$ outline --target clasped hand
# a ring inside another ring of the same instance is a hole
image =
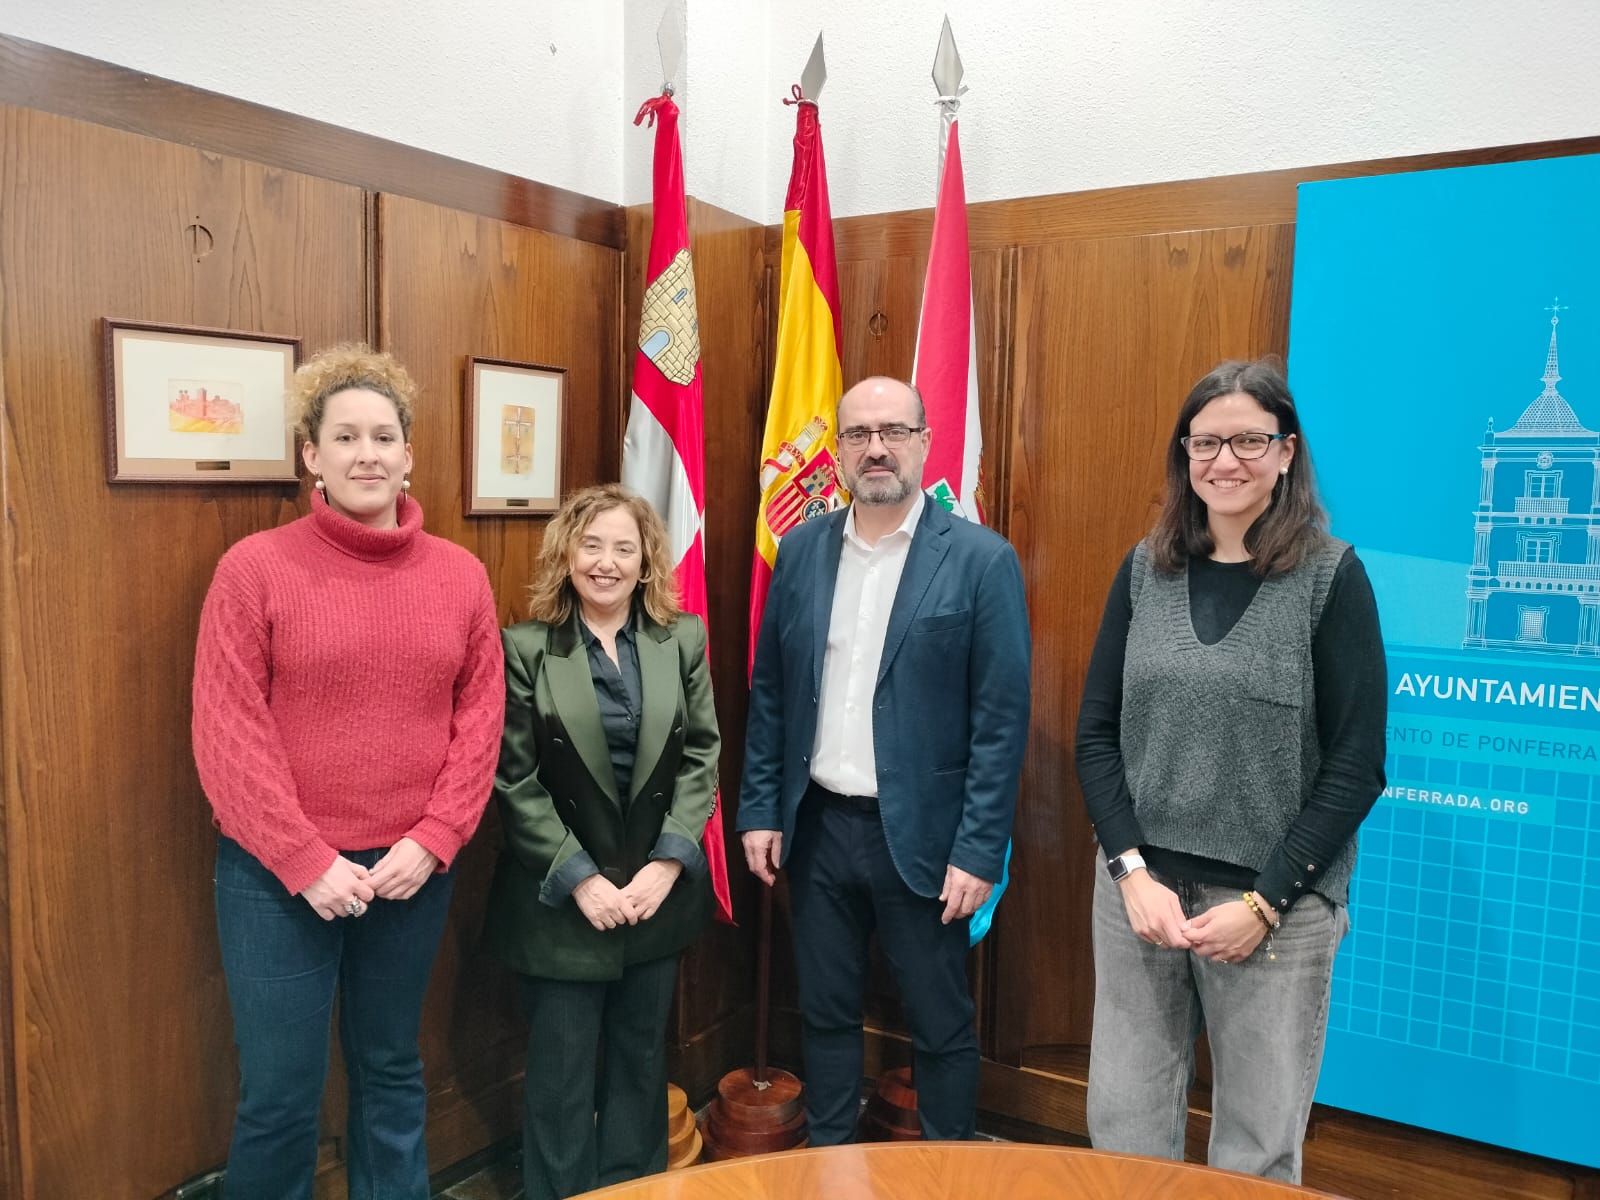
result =
[[[632,925],[654,917],[682,870],[682,864],[673,858],[647,862],[628,883],[620,888],[598,873],[579,882],[573,889],[572,895],[581,912],[594,928],[601,930],[614,929],[623,924]]]
[[[301,896],[323,920],[330,921],[350,915],[352,902],[358,902],[363,906],[370,903],[376,894],[367,868],[340,855],[323,874],[300,892]]]
[[[1252,954],[1267,933],[1267,929],[1241,898],[1215,906],[1200,914],[1187,923],[1184,930],[1189,939],[1189,948],[1199,955],[1224,963],[1241,962]]]
[[[1121,881],[1120,888],[1130,927],[1140,939],[1163,948],[1189,951],[1225,963],[1239,962],[1253,954],[1268,930],[1242,899],[1217,905],[1191,919],[1185,915],[1176,893],[1143,871],[1136,871]]]
[[[377,896],[384,899],[405,900],[414,895],[437,869],[440,859],[409,837],[402,837],[372,868],[370,881]]]
[[[360,914],[376,898],[395,900],[410,899],[439,866],[439,859],[411,838],[403,837],[370,870],[340,855],[320,877],[301,891],[300,895],[326,921]],[[352,910],[352,902],[359,902],[359,908]]]

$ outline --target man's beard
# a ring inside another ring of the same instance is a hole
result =
[[[870,506],[891,506],[902,502],[912,495],[915,486],[899,474],[899,463],[892,459],[881,457],[862,461],[857,471],[847,473],[846,482],[854,502]],[[888,467],[894,474],[888,476],[868,477],[864,474],[868,468],[878,466]]]

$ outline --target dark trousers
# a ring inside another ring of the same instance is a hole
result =
[[[454,875],[436,873],[409,901],[374,900],[364,916],[326,921],[231,839],[219,838],[215,877],[217,922],[239,1056],[240,1094],[224,1183],[229,1200],[310,1200],[318,1145],[318,1120],[328,1061],[330,1020],[336,991],[340,998],[339,1031],[348,1074],[347,1174],[350,1200],[427,1200],[430,1192],[424,1140],[425,1092],[418,1042],[424,996],[446,917]],[[345,857],[371,868],[386,850],[347,852]]]
[[[943,903],[913,893],[900,877],[890,856],[877,809],[819,797],[815,788],[801,809],[789,862],[810,1143],[815,1146],[848,1143],[854,1136],[863,1070],[863,999],[869,937],[874,931],[897,982],[913,1040],[915,1081],[924,1136],[935,1141],[973,1138],[979,1062],[972,1001],[965,970],[968,947],[968,920],[942,924]]]
[[[667,1164],[666,1058],[665,1033],[677,972],[677,954],[626,967],[620,981],[578,982],[520,976],[530,1030],[524,1093],[523,1172],[527,1200],[556,1200],[663,1171]]]

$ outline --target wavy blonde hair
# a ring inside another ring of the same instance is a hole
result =
[[[329,397],[349,389],[365,389],[383,395],[394,404],[406,443],[411,439],[417,388],[407,369],[389,353],[373,350],[364,344],[348,343],[330,347],[315,355],[296,370],[286,397],[296,432],[308,442],[316,444]]]
[[[534,580],[528,587],[530,618],[554,625],[566,623],[579,601],[571,579],[571,563],[581,538],[596,517],[609,510],[623,508],[635,519],[641,533],[641,575],[636,591],[649,618],[661,626],[669,625],[680,613],[669,542],[664,522],[650,503],[616,482],[585,488],[569,495],[547,526],[535,568]]]

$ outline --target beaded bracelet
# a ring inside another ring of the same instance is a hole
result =
[[[1242,892],[1242,898],[1253,913],[1266,929],[1266,936],[1262,948],[1269,960],[1275,961],[1276,957],[1273,942],[1273,933],[1280,928],[1281,920],[1273,920],[1269,919],[1251,892]]]
[[[1269,933],[1278,930],[1281,924],[1281,920],[1274,920],[1269,918],[1256,900],[1252,892],[1246,891],[1242,895],[1248,907]]]

